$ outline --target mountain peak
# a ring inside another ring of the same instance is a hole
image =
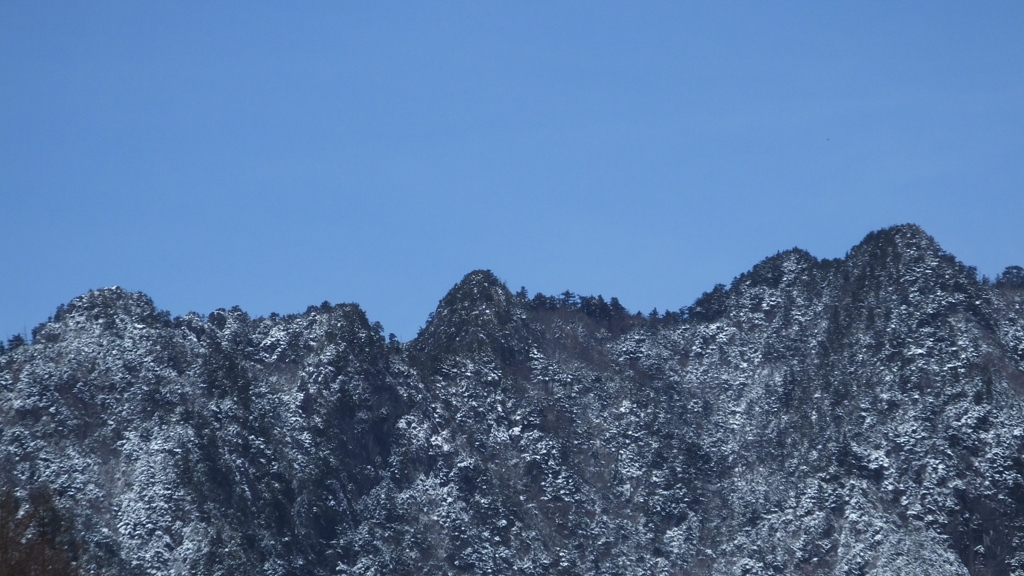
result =
[[[505,284],[491,270],[476,270],[467,274],[443,297],[438,306],[414,341],[416,349],[420,350],[428,359],[435,360],[442,354],[469,351],[488,351],[504,363],[510,363],[519,358],[524,347],[528,347],[523,308]]]
[[[918,225],[911,223],[907,223],[892,226],[871,232],[856,246],[850,252],[851,256],[861,252],[874,253],[893,253],[938,256],[944,252],[932,236],[928,234]]]
[[[936,241],[919,226],[910,223],[870,232],[862,242],[850,250],[842,265],[845,284],[857,300],[870,303],[876,310],[891,304],[896,309],[914,310],[924,314],[934,314],[937,310],[953,308],[967,310],[978,318],[987,316],[980,304],[981,286],[975,269],[967,266],[942,249]]]
[[[75,324],[98,323],[108,326],[113,325],[119,318],[131,320],[133,322],[153,326],[167,319],[168,314],[157,310],[151,298],[143,292],[130,292],[119,286],[114,286],[90,291],[73,299],[67,304],[59,307],[53,319],[57,323],[70,323]]]
[[[487,298],[500,297],[501,292],[509,292],[504,283],[490,270],[484,269],[478,269],[468,273],[451,289],[446,297],[456,294],[462,295],[469,294],[478,295]]]
[[[933,238],[920,227],[914,224],[903,224],[878,230],[867,234],[863,240],[849,251],[845,259],[845,265],[851,269],[878,279],[884,278],[901,285],[913,280],[929,278],[931,283],[944,276],[963,276],[963,266],[952,256],[946,253]]]
[[[793,248],[778,253],[763,260],[755,265],[751,270],[740,275],[733,281],[733,287],[748,285],[761,285],[773,287],[778,287],[783,284],[805,276],[807,270],[820,261],[805,250],[798,248]]]
[[[441,317],[461,318],[468,316],[479,316],[478,320],[488,322],[499,319],[494,314],[510,314],[515,306],[514,297],[505,284],[491,270],[475,270],[465,275],[441,300],[434,314],[434,319]]]

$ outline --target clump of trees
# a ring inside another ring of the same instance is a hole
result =
[[[516,295],[527,307],[533,310],[577,312],[585,315],[615,334],[627,331],[644,318],[641,314],[632,314],[614,297],[607,301],[600,295],[596,296],[588,296],[578,295],[568,290],[556,296],[548,296],[539,292],[530,299],[524,286]]]
[[[0,491],[0,576],[77,576],[81,573],[74,561],[75,548],[74,537],[71,524],[58,509],[49,490],[43,488],[30,491],[25,503],[10,489]]]
[[[26,339],[20,334],[15,334],[8,339],[6,346],[4,344],[2,340],[0,340],[0,354],[8,350],[14,350],[26,344],[27,344]]]
[[[590,318],[614,334],[620,334],[641,326],[653,328],[676,325],[687,322],[710,322],[725,314],[727,305],[727,288],[720,283],[710,292],[704,293],[692,306],[661,312],[656,308],[646,315],[640,312],[631,312],[621,304],[615,296],[606,301],[601,295],[595,296],[578,295],[568,290],[558,295],[549,296],[538,292],[531,299],[525,287],[521,288],[515,295],[528,309],[548,311],[564,311],[580,313]]]
[[[1001,288],[1024,288],[1024,269],[1020,266],[1008,266],[1003,272],[996,277],[995,286]]]

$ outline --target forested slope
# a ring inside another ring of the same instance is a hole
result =
[[[355,305],[322,304],[297,315],[251,318],[238,308],[171,319],[144,295],[110,287],[75,298],[34,331],[31,345],[13,341],[0,358],[0,481],[20,499],[44,489],[77,535],[49,541],[87,574],[1024,574],[1024,270],[1011,266],[993,284],[945,252],[920,227],[903,225],[871,233],[842,259],[820,260],[797,248],[776,254],[688,307],[662,314],[633,315],[614,298],[513,293],[489,271],[471,272],[444,297],[416,339],[404,344],[389,338]]]

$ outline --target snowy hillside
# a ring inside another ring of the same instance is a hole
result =
[[[60,543],[84,573],[268,575],[397,574],[1024,574],[1024,272],[1012,266],[993,283],[983,281],[915,225],[903,225],[871,233],[842,259],[822,261],[799,249],[779,253],[678,311],[655,315],[630,314],[615,298],[513,293],[489,271],[472,271],[446,295],[415,340],[390,341],[356,304],[310,306],[304,314],[254,319],[238,308],[172,319],[143,294],[108,288],[77,297],[34,331],[31,345],[14,342],[0,357],[0,486],[21,497],[45,488],[76,531],[76,544]]]

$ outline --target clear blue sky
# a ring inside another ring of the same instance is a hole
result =
[[[174,314],[239,305],[254,315],[296,312],[323,301],[357,302],[403,340],[411,338],[444,293],[469,270],[489,267],[515,290],[616,295],[632,310],[677,309],[780,249],[800,246],[823,258],[841,256],[870,230],[902,222],[918,222],[948,250],[989,276],[1024,260],[1024,2],[641,2],[300,2],[60,2],[0,0],[0,334],[4,337],[45,320],[58,305],[89,289],[113,285],[146,292]]]

